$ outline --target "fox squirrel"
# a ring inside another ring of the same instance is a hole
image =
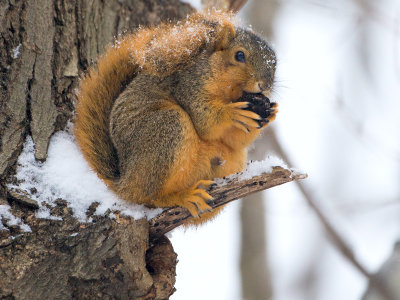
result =
[[[250,31],[235,27],[232,22],[232,14],[219,12],[191,14],[185,21],[164,24],[149,28],[140,28],[133,34],[125,36],[110,47],[81,81],[78,96],[74,131],[78,143],[86,159],[99,176],[122,199],[151,207],[162,207],[179,206],[187,208],[192,216],[199,217],[190,222],[198,224],[214,216],[219,209],[211,211],[206,201],[212,198],[207,192],[207,188],[213,183],[212,179],[225,176],[243,170],[246,160],[246,149],[268,123],[274,120],[277,110],[276,103],[271,103],[267,114],[256,113],[255,107],[263,107],[254,102],[251,107],[251,95],[258,95],[257,102],[267,98],[273,83],[276,61],[275,54],[265,41]]]

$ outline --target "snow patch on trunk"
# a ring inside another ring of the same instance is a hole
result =
[[[48,158],[44,163],[36,161],[34,157],[34,143],[31,137],[28,137],[24,145],[24,149],[19,158],[16,177],[19,184],[9,184],[8,189],[21,190],[27,193],[30,198],[36,200],[39,205],[39,209],[35,214],[39,218],[62,219],[59,217],[51,215],[48,206],[55,206],[55,201],[60,198],[66,200],[73,211],[75,217],[82,222],[87,222],[91,220],[87,218],[86,213],[90,205],[96,202],[99,203],[95,211],[95,215],[104,215],[108,210],[115,211],[120,211],[123,215],[130,216],[136,219],[145,218],[150,219],[162,212],[162,209],[149,209],[144,206],[126,202],[118,198],[114,193],[109,190],[105,184],[89,166],[80,151],[71,132],[62,131],[55,134],[51,139],[48,152]]]

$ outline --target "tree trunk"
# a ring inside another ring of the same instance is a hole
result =
[[[36,204],[27,198],[16,195],[6,189],[6,183],[14,171],[17,159],[27,135],[31,135],[35,143],[35,158],[45,161],[50,137],[56,131],[64,128],[73,115],[74,90],[77,86],[78,78],[118,34],[135,29],[138,25],[156,24],[163,20],[184,18],[193,8],[176,0],[102,0],[77,1],[49,0],[11,1],[0,0],[0,67],[1,71],[0,114],[0,204],[3,208],[11,206],[10,212],[21,219],[32,228],[32,232],[23,232],[20,227],[3,218],[0,228],[0,298],[15,299],[167,299],[174,291],[176,256],[168,240],[162,237],[153,248],[148,249],[149,225],[145,219],[135,220],[118,216],[115,220],[105,216],[93,218],[93,223],[78,223],[64,201],[59,200],[53,214],[63,217],[62,221],[36,218],[35,213]]]
[[[241,203],[240,213],[241,219],[241,244],[240,261],[242,292],[242,297],[247,300],[270,299],[273,297],[272,281],[268,260],[267,235],[267,217],[265,209],[265,193],[257,193],[246,197]],[[253,27],[257,32],[261,32],[269,41],[273,40],[273,30],[275,18],[279,5],[279,3],[273,0],[251,0],[243,10],[244,15],[251,21]],[[265,158],[267,154],[274,154],[277,152],[273,148],[267,132],[274,129],[268,128],[264,134],[255,142],[255,146],[249,153],[249,159],[256,160],[261,160]]]

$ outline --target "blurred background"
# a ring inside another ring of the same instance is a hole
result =
[[[278,63],[273,101],[279,102],[280,111],[276,120],[256,143],[250,154],[251,158],[261,159],[267,155],[282,157],[292,167],[308,173],[309,177],[301,185],[290,183],[230,204],[216,220],[197,229],[177,230],[172,233],[172,242],[178,258],[176,293],[170,299],[249,299],[306,300],[400,299],[400,246],[395,243],[400,240],[400,1],[392,0],[296,0],[249,0],[240,11],[239,18],[267,38],[277,53]],[[200,1],[190,1],[195,7],[200,8]]]

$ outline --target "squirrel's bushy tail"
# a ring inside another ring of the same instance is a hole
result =
[[[91,69],[87,75],[81,80],[78,97],[74,130],[76,139],[85,157],[89,164],[99,175],[105,182],[110,181],[119,177],[118,158],[110,137],[109,130],[109,118],[114,101],[132,79],[137,73],[137,65],[131,62],[128,39],[125,39],[114,46],[109,48],[103,56],[98,59],[97,67]]]

